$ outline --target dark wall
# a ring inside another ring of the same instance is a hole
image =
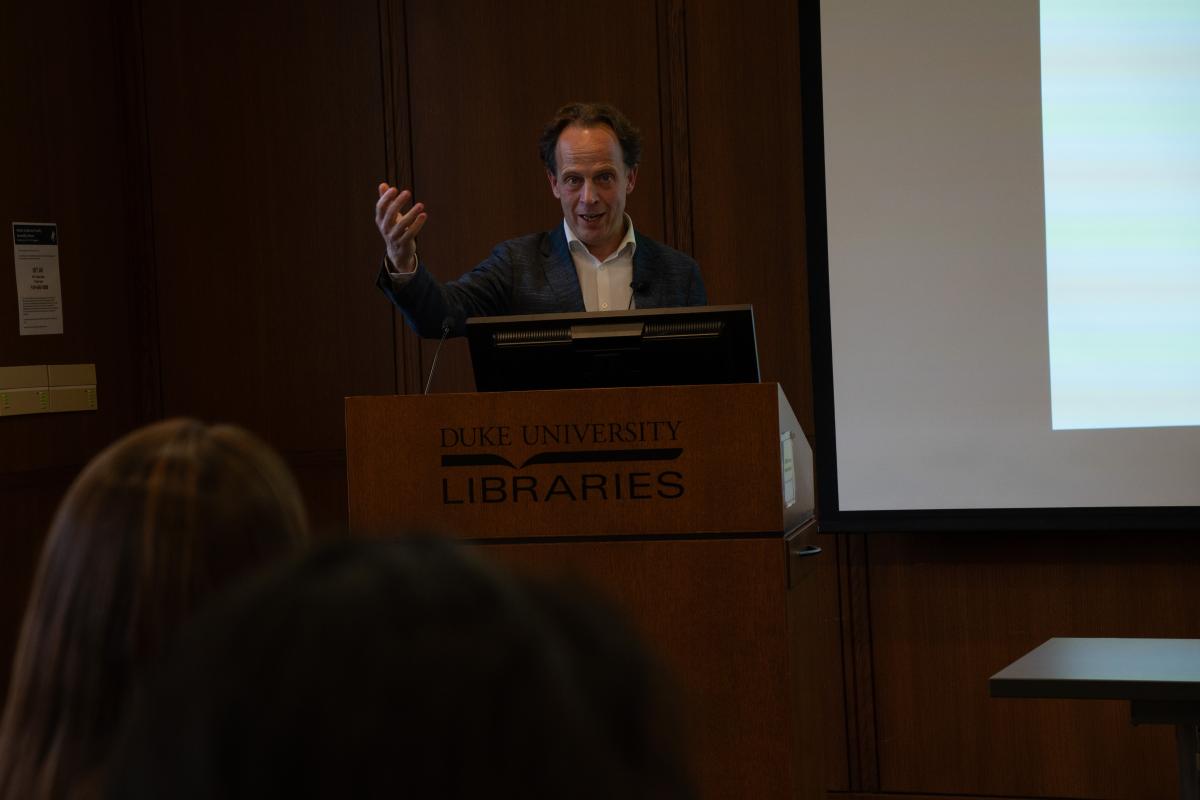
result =
[[[142,187],[137,166],[137,136],[126,110],[131,104],[125,79],[130,69],[128,49],[133,36],[126,17],[103,4],[50,3],[5,5],[0,17],[0,147],[4,153],[0,198],[4,242],[0,247],[0,360],[2,366],[93,362],[97,366],[99,410],[93,413],[0,417],[0,655],[0,692],[7,689],[9,659],[44,532],[60,496],[83,463],[110,442],[152,415],[154,346],[148,339],[147,262],[141,239]],[[58,223],[64,334],[20,337],[10,224],[18,221]]]
[[[41,537],[62,491],[83,463],[118,435],[159,416],[184,414],[245,424],[279,448],[297,471],[318,525],[343,524],[346,510],[342,397],[420,389],[434,349],[409,333],[372,285],[382,252],[371,218],[378,180],[412,185],[430,213],[420,253],[441,277],[452,278],[479,261],[498,240],[558,224],[560,217],[534,149],[537,131],[556,106],[570,99],[604,99],[621,106],[644,130],[647,152],[628,208],[640,230],[697,256],[714,303],[754,303],[764,378],[781,382],[804,426],[813,431],[808,351],[798,5],[790,1],[617,0],[602,7],[576,1],[520,0],[502,4],[447,0],[307,0],[189,5],[117,0],[107,4],[9,4],[0,20],[0,103],[0,144],[7,159],[0,198],[7,220],[60,223],[66,333],[62,336],[18,337],[13,279],[0,275],[0,365],[95,361],[99,375],[99,412],[0,419],[0,679],[7,665]],[[826,786],[847,798],[871,795],[1114,798],[1145,799],[1174,795],[1173,747],[1165,730],[1131,728],[1120,705],[990,700],[986,677],[1050,635],[1200,635],[1190,587],[1198,581],[1196,538],[933,536],[827,536],[811,612],[826,621],[822,655]],[[470,390],[465,348],[453,345],[442,356],[433,391]],[[11,246],[0,247],[9,275]]]
[[[396,375],[391,312],[370,284],[370,265],[378,256],[371,211],[376,181],[384,173],[386,156],[380,19],[376,3],[217,3],[198,5],[145,3],[143,8],[144,88],[153,229],[163,413],[234,420],[263,435],[293,462],[319,521],[342,520],[345,506],[343,479],[342,397],[395,391]]]

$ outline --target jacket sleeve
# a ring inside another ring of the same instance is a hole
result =
[[[686,301],[686,305],[691,306],[700,306],[707,305],[707,298],[705,288],[698,264],[693,261],[692,266],[691,280],[689,284]]]
[[[465,320],[473,316],[492,316],[507,313],[512,289],[512,266],[506,246],[502,244],[496,247],[488,258],[462,277],[444,284],[438,282],[423,263],[419,263],[416,273],[405,281],[397,281],[383,266],[377,279],[377,285],[403,314],[409,326],[422,338],[441,338],[444,320],[450,319],[450,336],[464,336],[466,331]]]

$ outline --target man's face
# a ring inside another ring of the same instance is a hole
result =
[[[572,231],[596,258],[603,259],[616,250],[624,234],[624,214],[626,195],[632,191],[636,180],[637,168],[626,168],[620,145],[613,131],[606,125],[587,127],[568,125],[560,134],[556,147],[557,175],[547,172],[553,195],[560,200],[565,218]]]

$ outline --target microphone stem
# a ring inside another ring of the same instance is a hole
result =
[[[450,325],[443,324],[442,333],[432,361],[430,371],[422,394],[427,395],[429,391],[436,368],[438,357],[450,330]]]

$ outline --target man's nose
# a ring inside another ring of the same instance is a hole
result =
[[[598,199],[596,188],[591,181],[584,181],[583,187],[581,191],[581,199],[583,203],[589,205]]]

